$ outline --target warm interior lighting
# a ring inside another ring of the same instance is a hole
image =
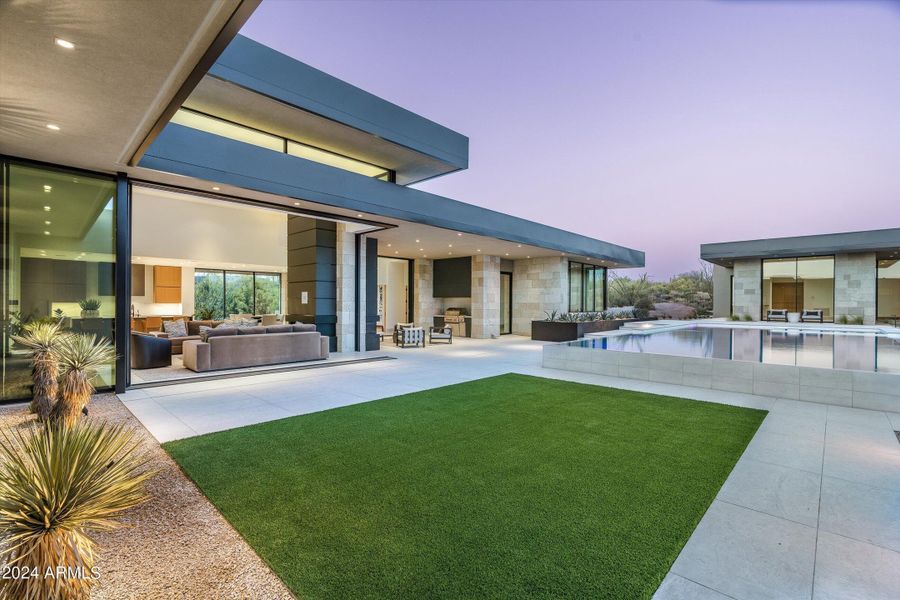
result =
[[[46,213],[47,212],[51,211],[51,207],[49,206],[44,206],[43,209]]]
[[[44,192],[48,192],[52,191],[52,186],[44,184],[43,187]]]
[[[75,45],[71,42],[57,37],[54,41],[59,46],[66,49],[74,49]]]
[[[416,239],[415,242],[418,243],[421,241],[418,239]]]
[[[60,127],[58,125],[50,123],[49,123],[45,126],[49,129],[55,131],[59,131],[60,129]]]
[[[47,227],[48,226],[52,224],[51,221],[47,220],[46,221],[45,219],[44,223]]]
[[[50,235],[50,231],[46,231],[46,229],[43,233],[45,234],[43,235]]]
[[[221,188],[217,186],[213,186],[212,189],[214,191],[219,191],[220,189]]]

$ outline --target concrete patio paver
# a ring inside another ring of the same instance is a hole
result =
[[[662,599],[844,598],[896,598],[900,583],[900,447],[893,432],[900,427],[900,415],[699,388],[542,368],[540,343],[511,335],[497,340],[458,340],[453,345],[411,349],[383,348],[382,353],[398,359],[371,363],[352,363],[326,368],[253,375],[238,379],[196,382],[130,391],[119,398],[161,442],[292,415],[302,414],[512,372],[768,410],[767,417],[653,598]]]

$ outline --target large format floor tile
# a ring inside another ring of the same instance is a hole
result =
[[[750,600],[760,599],[807,600],[811,596],[816,537],[815,528],[718,501],[714,501],[672,567],[672,572],[704,586],[734,598]]]
[[[817,546],[815,580],[813,600],[897,600],[900,588],[900,553],[826,532],[820,532]]]
[[[877,545],[900,552],[900,491],[896,492],[825,476],[822,481],[822,488],[820,526],[821,530]]]
[[[819,502],[820,476],[810,472],[743,458],[735,467],[718,494],[719,500],[813,527],[817,524]]]

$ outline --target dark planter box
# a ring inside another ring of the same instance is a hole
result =
[[[625,323],[635,321],[646,320],[644,319],[617,319],[611,320],[580,322],[566,322],[539,320],[532,321],[531,339],[539,341],[558,342],[577,340],[590,333],[618,330]]]

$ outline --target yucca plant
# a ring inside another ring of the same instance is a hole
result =
[[[36,413],[39,420],[44,421],[48,418],[54,401],[57,395],[59,370],[56,359],[52,354],[53,350],[66,334],[59,321],[51,322],[36,321],[25,325],[21,335],[13,335],[12,339],[19,344],[30,349],[32,354],[32,368],[33,390],[31,406],[32,412]]]
[[[51,421],[59,421],[71,427],[77,421],[95,389],[91,382],[98,367],[115,359],[115,351],[108,340],[94,335],[79,334],[64,337],[55,346],[52,353],[59,365],[61,375],[57,401],[50,415]]]
[[[132,430],[100,423],[83,422],[71,428],[58,423],[25,431],[19,430],[0,441],[0,562],[31,576],[0,579],[0,598],[65,600],[88,598],[96,576],[94,569],[97,547],[89,534],[121,526],[115,519],[124,511],[147,500],[144,482],[154,473],[146,468],[146,456],[138,451],[139,441]]]

